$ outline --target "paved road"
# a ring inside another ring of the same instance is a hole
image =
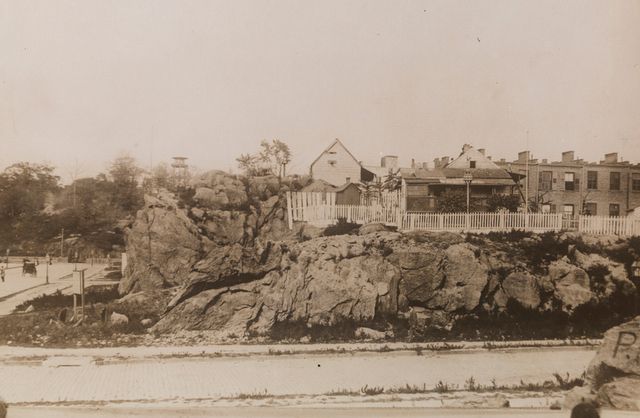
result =
[[[130,407],[106,408],[102,407],[88,408],[58,407],[50,408],[43,408],[11,407],[7,418],[112,418],[116,417],[123,418],[131,417],[186,418],[220,417],[235,418],[375,418],[379,417],[400,418],[494,418],[569,418],[569,411],[500,409],[496,410],[426,409],[418,408],[309,408],[248,407],[218,408],[204,408],[184,407],[161,408],[145,406],[141,407]],[[601,414],[602,418],[637,418],[637,412],[630,412],[603,410]]]
[[[104,270],[105,265],[93,265],[81,263],[55,263],[49,266],[49,284],[46,283],[47,266],[43,263],[37,266],[37,276],[25,275],[23,277],[21,265],[17,264],[10,264],[6,272],[5,282],[0,282],[0,315],[7,315],[14,311],[15,307],[26,301],[44,294],[49,294],[54,293],[58,290],[64,291],[71,288],[72,282],[72,273],[75,268],[82,269],[87,269],[84,276],[87,280],[86,286],[92,285],[92,278],[98,278],[97,274]]]
[[[8,379],[0,379],[0,396],[10,403],[85,402],[175,402],[199,400],[211,400],[266,393],[277,396],[319,395],[338,390],[358,391],[365,385],[389,388],[412,385],[433,389],[441,381],[463,388],[466,380],[473,376],[477,384],[490,385],[493,378],[498,385],[512,385],[520,382],[537,383],[552,379],[555,372],[576,377],[583,372],[594,354],[593,350],[582,348],[456,352],[432,352],[419,356],[414,352],[287,355],[269,355],[242,357],[165,358],[125,359],[62,355],[6,360],[0,363],[0,376],[12,376]]]

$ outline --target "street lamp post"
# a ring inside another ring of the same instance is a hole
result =
[[[470,185],[473,180],[473,177],[470,171],[465,171],[463,178],[464,181],[466,185],[466,193],[467,191],[466,198],[466,206],[467,210],[466,211],[468,215],[470,211]]]
[[[46,268],[46,284],[49,284],[49,265],[51,261],[51,258],[49,254],[47,253],[45,258]]]

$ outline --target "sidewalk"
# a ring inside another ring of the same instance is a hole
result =
[[[21,265],[9,264],[9,269],[6,270],[5,282],[0,282],[0,315],[8,315],[19,305],[27,301],[44,294],[52,294],[59,290],[64,291],[71,288],[72,282],[72,273],[75,267],[79,269],[86,269],[85,276],[85,288],[92,285],[91,279],[104,269],[104,265],[92,265],[81,263],[59,263],[48,266],[49,284],[46,283],[47,266],[43,263],[37,266],[37,276],[23,275]]]

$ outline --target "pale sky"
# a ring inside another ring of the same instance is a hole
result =
[[[558,160],[562,151],[574,149],[578,157],[595,162],[606,152],[618,151],[625,159],[640,163],[640,1],[518,1],[514,0],[476,1],[297,1],[186,1],[0,0],[0,168],[21,160],[53,163],[64,177],[78,161],[80,175],[94,175],[121,152],[128,152],[146,166],[181,154],[200,169],[232,168],[239,153],[256,151],[261,140],[277,138],[289,144],[295,157],[290,171],[306,173],[310,162],[335,138],[340,138],[357,157],[367,163],[377,163],[381,154],[397,154],[404,165],[412,159],[431,162],[434,157],[457,155],[465,141],[486,150],[490,156],[512,160],[528,144],[535,157]]]

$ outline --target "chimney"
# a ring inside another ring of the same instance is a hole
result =
[[[529,157],[529,151],[522,151],[518,153],[518,158],[517,162],[521,162],[522,163],[526,162]]]
[[[562,162],[573,162],[575,159],[574,155],[574,151],[566,151],[562,153]]]
[[[478,148],[478,152],[480,152],[484,157],[485,153],[485,149],[484,148],[480,148],[479,150]]]
[[[468,144],[464,144],[462,148],[462,152],[465,153],[471,149],[472,147],[472,146]]]
[[[381,159],[381,166],[384,168],[396,168],[398,164],[398,157],[396,156],[386,155],[388,156],[383,156]]]
[[[616,152],[612,153],[605,154],[605,158],[604,162],[607,163],[617,163],[618,161],[618,153]]]
[[[441,167],[443,167],[443,168],[450,162],[450,158],[447,156],[445,156],[441,158]]]
[[[498,161],[501,163],[506,163],[506,159],[504,158],[502,158]]]
[[[542,164],[548,164],[548,160],[546,159],[542,159]]]
[[[492,157],[491,156],[487,156],[487,159],[491,161],[492,159]]]
[[[428,164],[427,162],[423,162],[422,165],[422,169],[427,170],[428,170]]]
[[[416,166],[415,159],[412,158],[411,161],[411,168],[414,169],[415,169]]]

